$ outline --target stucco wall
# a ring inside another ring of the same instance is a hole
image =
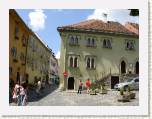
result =
[[[133,74],[134,72],[134,66],[136,62],[137,60],[138,62],[139,52],[139,43],[138,38],[133,38],[135,37],[113,35],[113,36],[101,34],[91,34],[79,33],[65,32],[60,36],[62,37],[61,44],[61,50],[60,69],[60,73],[61,83],[63,83],[64,77],[63,78],[63,73],[64,71],[68,71],[68,76],[71,77],[75,77],[75,89],[77,89],[78,85],[78,79],[82,79],[84,81],[83,82],[88,78],[92,80],[97,79],[99,79],[103,77],[109,73],[114,74],[119,74],[120,72],[120,64],[123,59],[126,63],[126,71],[127,73],[130,68]],[[68,62],[69,54],[71,54],[72,53],[76,55],[80,55],[78,57],[79,63],[79,67],[77,68],[72,68],[68,66]],[[86,69],[86,63],[85,56],[87,55],[92,55],[96,56],[96,62],[95,60],[96,68],[94,69]],[[68,40],[69,42],[69,35],[80,35],[79,46],[70,46]],[[86,44],[87,44],[86,40],[86,36],[89,36],[96,37],[96,47],[87,47]],[[135,41],[135,50],[131,51],[125,49],[125,41],[126,39]],[[104,38],[108,38],[112,39],[112,49],[103,48],[103,40]],[[67,87],[67,79],[64,85]],[[132,68],[131,69],[130,64],[132,64]]]

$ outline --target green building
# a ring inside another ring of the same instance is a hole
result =
[[[87,20],[89,21],[84,21],[76,24],[59,27],[56,29],[59,31],[61,38],[61,44],[60,67],[60,87],[64,90],[72,89],[77,91],[79,82],[80,79],[85,85],[85,81],[89,78],[91,81],[100,80],[106,78],[108,84],[110,88],[113,88],[115,84],[123,80],[127,76],[138,76],[139,72],[139,38],[138,34],[128,29],[120,23],[111,21],[104,22],[100,20]],[[65,71],[69,75],[65,78],[63,74]]]

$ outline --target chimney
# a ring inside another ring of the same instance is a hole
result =
[[[105,13],[101,14],[103,15],[103,21],[106,22],[107,22],[107,14]]]

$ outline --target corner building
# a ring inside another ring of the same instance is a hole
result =
[[[90,20],[66,26],[58,27],[57,29],[61,37],[61,45],[60,68],[60,87],[64,90],[70,90],[68,89],[77,90],[78,88],[79,80],[82,80],[83,84],[85,84],[85,82],[88,78],[92,81],[106,79],[108,84],[110,88],[114,88],[114,85],[119,82],[125,80],[126,77],[133,76],[138,76],[139,72],[139,36],[135,33],[128,29],[120,23],[111,21],[104,22],[100,20]],[[68,76],[65,80],[63,73],[68,72]]]

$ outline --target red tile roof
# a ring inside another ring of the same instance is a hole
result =
[[[139,30],[139,24],[135,23],[128,22],[128,24],[129,24],[135,28],[135,29]]]
[[[93,20],[89,20],[85,21],[75,24],[64,26],[56,28],[59,30],[57,31],[81,31],[96,32],[111,33],[118,34],[131,35],[136,36],[138,35],[134,33],[125,28],[123,25],[117,22],[110,21],[106,22],[104,22],[100,20],[96,20],[92,19]]]

